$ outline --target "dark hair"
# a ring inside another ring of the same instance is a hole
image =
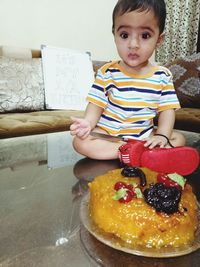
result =
[[[126,13],[137,10],[141,12],[143,11],[147,11],[152,10],[157,18],[158,20],[159,26],[159,30],[160,34],[164,31],[166,15],[166,6],[164,0],[118,0],[118,1],[115,7],[114,8],[112,16],[113,25],[112,26],[112,31],[114,34],[115,23],[115,19],[117,15],[122,15],[125,13]]]

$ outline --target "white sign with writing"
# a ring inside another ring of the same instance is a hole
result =
[[[45,92],[45,100],[47,109],[65,109],[80,110],[84,110],[86,106],[86,97],[89,90],[91,86],[94,81],[94,74],[92,66],[92,63],[88,54],[79,52],[69,49],[52,47],[43,45],[41,49],[44,80]]]

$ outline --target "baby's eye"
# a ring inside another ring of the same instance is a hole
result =
[[[150,34],[146,32],[147,33],[142,33],[142,37],[143,39],[147,39],[151,37],[151,35]]]
[[[128,33],[124,32],[123,31],[120,35],[121,38],[123,39],[127,39],[128,37]]]

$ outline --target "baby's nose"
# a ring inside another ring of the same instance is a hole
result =
[[[135,49],[139,48],[139,42],[138,38],[131,38],[129,44],[129,48],[131,49]]]

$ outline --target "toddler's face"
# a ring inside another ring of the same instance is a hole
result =
[[[115,41],[119,56],[121,57],[123,64],[127,71],[131,72],[134,69],[138,69],[144,66],[148,63],[148,60],[151,56],[157,45],[161,43],[163,39],[163,34],[159,35],[159,29],[158,22],[153,12],[154,11],[145,11],[141,12],[135,11],[124,14],[115,18],[115,24],[114,35]]]

